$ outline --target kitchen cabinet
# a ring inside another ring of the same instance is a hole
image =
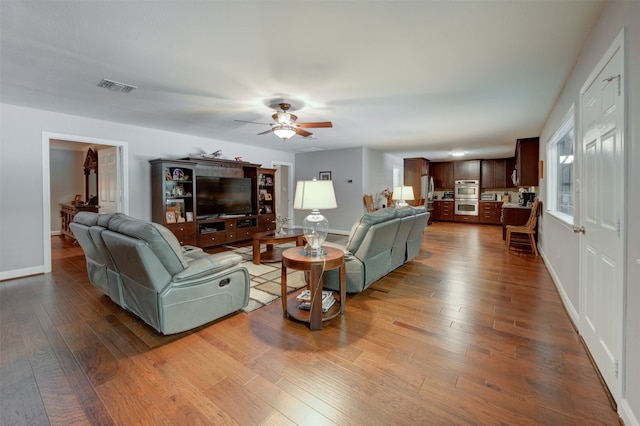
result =
[[[510,180],[510,175],[507,174],[507,159],[493,159],[489,160],[481,160],[481,189],[500,189],[507,188],[507,176]]]
[[[460,161],[454,161],[454,180],[480,180],[480,160],[464,160]]]
[[[436,190],[454,190],[454,171],[453,162],[437,162],[435,163],[431,162],[430,167],[434,181],[434,185]]]
[[[419,205],[423,204],[420,199],[422,194],[426,194],[429,188],[422,188],[423,181],[421,177],[429,175],[429,160],[422,158],[404,158],[404,185],[413,187],[415,201],[408,201],[409,204],[415,205]]]
[[[538,186],[538,171],[539,149],[539,137],[533,138],[525,138],[517,140],[515,153],[516,163],[517,186],[523,187]]]
[[[457,222],[478,223],[479,223],[479,216],[465,215],[454,215],[454,221]]]
[[[502,206],[503,202],[481,201],[479,203],[479,222],[485,224],[489,224],[500,225],[501,223]]]
[[[434,212],[432,213],[434,216],[433,220],[448,221],[454,221],[454,204],[453,200],[434,200]]]

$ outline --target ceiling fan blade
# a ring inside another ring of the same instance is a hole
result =
[[[313,134],[309,132],[299,128],[296,128],[295,130],[296,134],[297,134],[301,136],[306,137],[311,135]]]
[[[329,122],[310,122],[308,123],[296,123],[297,127],[302,128],[331,128],[333,123]]]
[[[265,125],[269,125],[269,123],[255,122],[254,121],[238,120],[237,119],[233,121],[245,123],[258,124]]]
[[[274,130],[275,129],[271,128],[269,130],[256,134],[258,135],[262,135],[273,132]]]

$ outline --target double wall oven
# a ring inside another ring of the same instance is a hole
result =
[[[479,216],[479,197],[480,189],[478,180],[455,180],[455,209],[454,214],[460,215]]]

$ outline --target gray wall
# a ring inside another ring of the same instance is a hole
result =
[[[61,231],[60,203],[64,203],[69,204],[76,194],[82,194],[82,199],[85,200],[83,166],[86,153],[81,151],[73,151],[65,149],[50,149],[50,170],[51,180],[50,187],[51,195],[50,199],[51,203],[51,233],[57,235]]]
[[[363,197],[365,193],[375,193],[392,186],[393,167],[399,168],[402,175],[403,162],[402,158],[365,148],[360,147],[348,149],[323,151],[296,154],[295,161],[295,180],[309,180],[318,176],[319,171],[331,171],[332,175],[338,208],[321,212],[328,218],[331,232],[348,234],[353,224],[365,211]],[[309,211],[295,211],[295,223],[300,224]]]
[[[50,222],[44,223],[44,209],[50,210],[49,192],[50,176],[43,176],[43,160],[44,156],[43,133],[55,134],[60,139],[75,140],[68,135],[76,135],[80,137],[122,142],[128,145],[129,205],[129,215],[149,220],[151,216],[150,158],[178,158],[203,152],[209,153],[221,149],[225,159],[241,155],[245,161],[261,164],[266,160],[294,163],[294,155],[286,152],[246,146],[217,140],[201,138],[168,132],[5,104],[0,105],[0,195],[2,200],[13,200],[17,198],[15,191],[17,176],[20,180],[20,208],[15,208],[16,203],[0,202],[0,279],[5,279],[45,272],[45,244],[49,244],[50,237],[43,234],[50,229]]]
[[[579,99],[580,89],[621,30],[626,27],[625,43],[627,98],[627,131],[626,135],[627,159],[627,190],[626,233],[627,237],[626,302],[626,323],[625,338],[623,400],[617,409],[627,424],[639,424],[640,416],[640,198],[634,190],[640,186],[640,133],[640,47],[640,1],[611,1],[607,5],[589,38],[563,91],[542,130],[540,159],[546,158],[546,143],[561,124],[562,119],[573,103],[579,121]],[[540,245],[548,268],[552,274],[567,305],[567,309],[577,323],[579,309],[579,239],[572,231],[550,215],[542,215]],[[544,179],[540,186],[543,199],[546,195]],[[579,211],[579,194],[575,201]]]

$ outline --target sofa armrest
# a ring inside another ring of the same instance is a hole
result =
[[[178,284],[212,275],[237,265],[242,261],[242,256],[231,252],[221,253],[199,257],[190,262],[187,268],[173,276],[173,282]]]

